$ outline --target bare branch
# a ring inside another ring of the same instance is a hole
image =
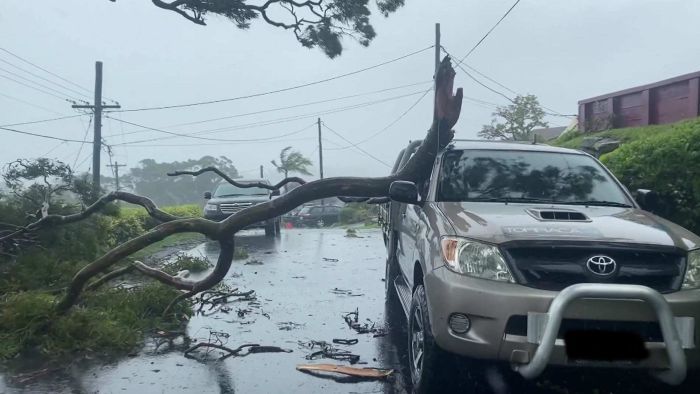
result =
[[[191,175],[196,176],[206,172],[213,172],[217,174],[229,183],[240,188],[250,188],[254,187],[263,188],[269,190],[279,190],[285,185],[291,183],[298,183],[302,185],[307,183],[302,178],[296,177],[290,177],[286,178],[274,185],[270,185],[260,182],[244,183],[238,182],[224,173],[216,167],[206,167],[196,171],[176,171],[166,174],[170,176]]]

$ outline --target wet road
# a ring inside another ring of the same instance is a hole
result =
[[[290,229],[275,239],[266,238],[261,232],[251,231],[237,237],[237,246],[244,246],[249,253],[248,259],[235,261],[225,283],[242,291],[255,290],[256,300],[229,303],[230,312],[220,311],[193,317],[188,327],[189,336],[198,341],[209,341],[211,331],[228,333],[221,343],[231,348],[250,343],[283,347],[293,352],[254,354],[243,357],[232,357],[220,362],[203,362],[183,357],[183,346],[156,345],[150,338],[145,348],[135,357],[127,357],[108,363],[92,361],[82,362],[22,385],[0,374],[0,392],[145,393],[410,393],[406,380],[406,336],[397,305],[388,314],[384,302],[384,249],[379,230],[358,230],[358,238],[347,238],[344,230]],[[549,370],[539,381],[526,383],[506,369],[490,366],[480,373],[484,378],[480,384],[462,376],[469,376],[468,364],[459,362],[452,375],[445,376],[444,385],[434,392],[595,393],[677,392],[639,373],[603,372],[592,370]],[[308,375],[294,369],[299,363],[348,363],[326,359],[308,360],[304,357],[316,350],[305,346],[311,341],[331,341],[336,338],[357,339],[356,345],[335,345],[360,356],[360,366],[395,369],[394,375],[387,381],[356,381],[352,379],[335,380]],[[359,311],[359,321],[388,329],[388,336],[375,337],[371,334],[356,334],[342,319],[343,313]],[[215,260],[219,249],[216,243],[204,243],[188,252]],[[688,386],[685,392],[696,392]]]

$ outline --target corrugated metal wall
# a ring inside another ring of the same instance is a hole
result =
[[[700,71],[659,82],[579,101],[579,128],[583,131],[597,131],[606,129],[671,123],[684,119],[700,116]]]

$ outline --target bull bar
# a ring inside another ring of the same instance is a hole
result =
[[[669,369],[653,372],[656,377],[667,384],[676,385],[682,383],[686,376],[687,370],[686,357],[683,348],[694,348],[693,338],[694,322],[693,318],[674,317],[670,307],[663,295],[651,288],[639,285],[606,284],[596,283],[582,283],[569,286],[562,290],[552,301],[547,314],[528,314],[528,341],[539,344],[529,364],[514,365],[514,369],[527,379],[533,379],[540,375],[546,367],[552,354],[565,310],[574,300],[582,298],[623,299],[641,300],[650,304],[658,319],[669,360]],[[534,315],[540,315],[540,320]]]

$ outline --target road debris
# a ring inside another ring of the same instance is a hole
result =
[[[356,377],[370,379],[383,379],[393,374],[394,370],[390,369],[366,368],[349,367],[349,366],[329,364],[303,364],[297,365],[296,369],[303,372],[325,372],[336,373]]]
[[[335,294],[342,295],[351,296],[355,297],[364,296],[364,294],[362,293],[354,293],[350,290],[343,289],[337,288],[333,288],[335,289],[330,290],[330,292]]]
[[[359,307],[354,312],[350,312],[343,315],[343,318],[349,327],[356,331],[359,334],[365,334],[370,333],[374,334],[374,337],[380,337],[386,335],[386,329],[381,327],[375,327],[375,323],[370,320],[371,319],[366,319],[368,323],[363,324],[359,323]]]
[[[357,235],[357,231],[356,230],[352,228],[348,228],[346,231],[345,237],[348,238],[365,238]]]
[[[327,258],[326,257],[322,258],[323,261],[330,262],[339,262],[339,259],[333,258]]]
[[[261,261],[256,259],[252,259],[243,264],[246,265],[262,265],[265,264]]]
[[[215,360],[220,361],[230,357],[244,357],[250,354],[259,353],[290,353],[293,351],[276,346],[268,346],[256,344],[245,344],[234,349],[221,345],[213,343],[199,343],[184,351],[184,357],[192,359],[197,359],[201,361],[206,361],[211,349],[212,348],[227,352]],[[208,348],[204,358],[198,358],[192,355],[193,352],[200,348]],[[244,349],[246,352],[242,353]]]
[[[320,341],[312,340],[308,342],[299,342],[300,346],[307,349],[320,349],[305,356],[306,360],[314,360],[323,358],[333,359],[341,361],[347,361],[351,364],[355,364],[359,362],[361,356],[354,354],[347,350],[334,347],[332,344],[325,341]],[[334,339],[333,342],[340,341],[346,344],[353,344],[357,343],[357,340],[338,340]]]
[[[297,323],[289,321],[290,322],[283,322],[277,323],[278,329],[284,331],[291,331],[291,330],[300,328],[304,326],[304,324]]]
[[[332,342],[336,344],[350,345],[354,345],[358,343],[360,341],[357,339],[333,339]]]

